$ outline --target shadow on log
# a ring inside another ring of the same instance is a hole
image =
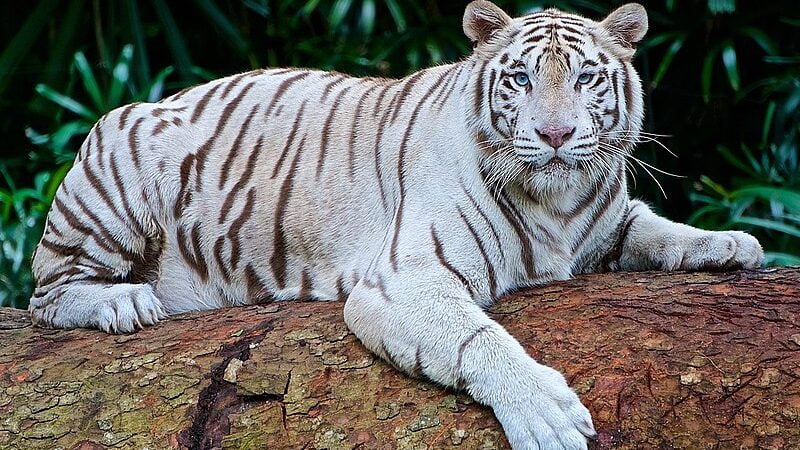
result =
[[[113,336],[90,330],[59,331],[33,328],[25,312],[0,308],[0,448],[295,448],[504,448],[508,445],[491,411],[458,394],[404,376],[369,354],[347,330],[341,318],[341,302],[289,303],[214,311],[177,317],[133,335]],[[677,274],[653,273],[591,275],[511,295],[490,311],[537,359],[564,372],[594,416],[599,438],[593,448],[799,448],[800,438],[800,268],[758,272]]]

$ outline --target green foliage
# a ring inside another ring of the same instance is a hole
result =
[[[33,286],[29,266],[50,203],[87,131],[105,113],[131,101],[154,101],[187,85],[253,68],[283,66],[307,66],[373,76],[400,76],[419,68],[464,57],[471,49],[460,28],[464,3],[419,0],[191,0],[181,3],[165,1],[40,0],[28,3],[0,2],[0,127],[6,143],[0,161],[0,305],[25,306]],[[684,179],[659,178],[671,198],[663,199],[653,183],[640,179],[635,190],[672,218],[710,229],[740,228],[755,233],[766,247],[770,264],[800,264],[800,169],[798,142],[800,127],[800,9],[794,0],[755,3],[730,0],[686,1],[649,2],[650,34],[640,46],[636,63],[646,87],[647,131],[673,135],[665,142],[679,158],[667,157],[656,143],[640,145],[637,157],[658,168],[685,175]],[[553,6],[597,18],[624,2],[615,0],[495,0],[510,13],[519,14]]]

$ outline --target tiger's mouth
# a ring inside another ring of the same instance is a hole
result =
[[[548,159],[541,161],[526,161],[533,172],[564,173],[577,169],[577,161],[570,161],[564,158],[560,155],[554,155]]]

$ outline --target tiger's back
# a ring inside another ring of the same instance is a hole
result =
[[[49,304],[70,301],[69,294],[49,286],[72,283],[128,285],[132,309],[151,309],[121,326],[108,318],[107,329],[126,331],[163,314],[290,298],[343,300],[364,273],[381,244],[397,203],[397,175],[385,169],[396,164],[398,154],[384,150],[402,144],[395,129],[407,126],[407,115],[419,98],[429,98],[428,107],[446,107],[447,91],[455,88],[456,66],[442,66],[403,80],[356,78],[336,73],[295,69],[260,70],[229,77],[185,90],[156,104],[137,103],[112,111],[95,126],[80,149],[75,165],[59,190],[33,267],[40,285],[31,302],[35,318],[51,325],[56,317],[47,314]]]

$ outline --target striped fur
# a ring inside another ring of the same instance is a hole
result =
[[[628,197],[624,159],[642,123],[642,86],[631,63],[633,48],[648,26],[641,6],[625,5],[601,23],[552,10],[512,19],[491,3],[479,0],[466,7],[464,31],[475,43],[475,53],[461,62],[430,68],[398,80],[349,77],[343,74],[301,69],[256,70],[190,88],[154,104],[132,104],[109,113],[91,131],[57,194],[32,265],[38,284],[30,303],[34,322],[53,327],[93,327],[125,333],[181,312],[288,299],[346,299],[344,320],[365,345],[404,371],[465,390],[494,409],[514,448],[584,448],[593,432],[591,418],[559,373],[535,362],[510,335],[481,310],[508,291],[596,270],[755,267],[762,261],[759,244],[743,233],[710,233],[667,221]],[[551,124],[567,124],[575,130],[560,148],[551,147],[536,131]]]

